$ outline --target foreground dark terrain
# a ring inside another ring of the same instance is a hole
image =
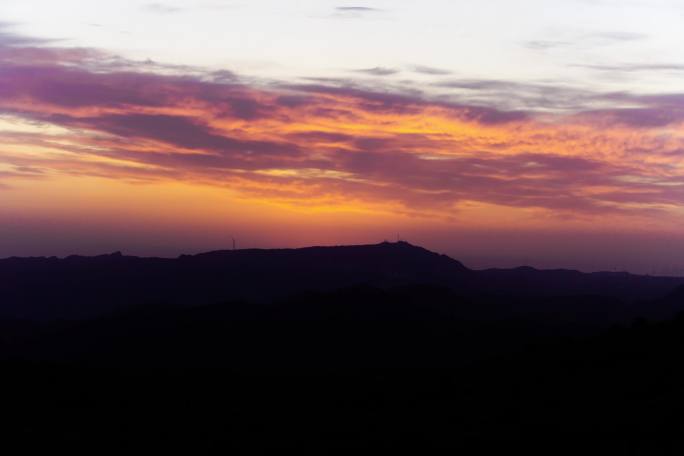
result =
[[[5,441],[32,447],[53,448],[58,445],[151,450],[232,448],[248,454],[283,448],[329,453],[362,448],[414,450],[461,449],[467,454],[519,448],[551,454],[598,452],[605,454],[680,454],[684,427],[684,317],[684,280],[611,273],[585,274],[573,271],[538,271],[531,269],[472,271],[452,259],[404,243],[369,246],[273,251],[218,252],[172,260],[112,256],[0,260],[0,291],[2,298],[1,366],[4,389],[2,424]]]

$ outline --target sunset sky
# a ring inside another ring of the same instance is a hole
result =
[[[317,244],[373,243],[400,237],[459,259],[473,267],[530,265],[684,275],[684,58],[682,54],[684,5],[681,1],[541,0],[421,1],[395,0],[348,3],[323,0],[175,1],[1,0],[0,5],[0,256],[95,254],[119,250],[131,254],[168,256],[230,247],[234,237],[241,247],[294,247]]]

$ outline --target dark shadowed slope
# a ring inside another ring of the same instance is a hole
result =
[[[143,308],[100,321],[82,322],[37,339],[8,359],[0,360],[0,370],[7,393],[0,419],[7,441],[53,448],[58,444],[135,448],[174,449],[221,448],[241,450],[239,454],[261,454],[265,449],[310,448],[317,454],[347,454],[349,449],[373,448],[384,455],[388,448],[421,451],[436,448],[460,449],[462,454],[502,454],[517,449],[539,448],[539,454],[582,454],[596,447],[596,454],[681,454],[684,369],[679,361],[684,347],[684,319],[655,323],[640,321],[628,328],[613,328],[590,337],[570,338],[531,333],[524,321],[480,321],[459,316],[459,308],[486,303],[455,299],[448,290],[420,287],[389,292],[370,288],[312,294],[257,308],[239,303],[192,308]],[[450,369],[377,369],[383,367],[446,367]],[[225,367],[229,369],[186,369],[194,367]],[[676,292],[666,299],[679,300]]]

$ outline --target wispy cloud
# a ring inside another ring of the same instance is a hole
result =
[[[571,66],[601,71],[614,72],[625,72],[629,73],[638,72],[679,72],[684,71],[684,64],[676,63],[625,63],[621,64],[574,64]]]
[[[335,11],[344,12],[367,13],[370,12],[377,12],[381,11],[380,9],[368,7],[358,6],[340,6],[335,8],[337,10]]]
[[[490,79],[447,78],[432,84],[441,89],[449,89],[459,100],[466,100],[474,104],[484,105],[501,110],[571,112],[589,109],[593,109],[598,106],[615,105],[618,100],[611,97],[606,99],[603,95],[585,88],[546,82],[524,82]]]
[[[448,75],[452,74],[452,71],[444,69],[427,66],[421,65],[412,65],[407,68],[411,71],[420,74],[436,76],[441,76]]]
[[[397,69],[384,67],[376,67],[372,68],[354,70],[354,72],[359,73],[365,74],[373,76],[389,76],[401,73],[401,71]]]
[[[529,40],[522,43],[523,46],[531,50],[538,51],[548,51],[552,50],[574,48],[583,49],[595,47],[602,47],[616,44],[647,40],[649,36],[641,33],[625,31],[604,31],[578,34],[574,33],[567,35],[562,39],[550,39],[546,38],[534,40]]]
[[[24,36],[13,33],[14,24],[0,21],[0,46],[6,47],[17,46],[21,46],[25,47],[32,46],[39,46],[57,42],[60,40],[51,40]]]
[[[370,7],[362,6],[337,6],[334,11],[333,17],[342,18],[360,18],[365,17],[371,14],[377,14],[382,12],[385,10]]]

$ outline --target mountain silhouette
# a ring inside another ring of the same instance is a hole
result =
[[[92,318],[140,305],[198,306],[233,301],[267,302],[307,291],[331,291],[351,287],[366,286],[388,289],[404,286],[427,285],[450,288],[461,295],[490,295],[512,297],[598,296],[616,298],[629,303],[660,298],[684,283],[682,278],[640,276],[628,274],[602,273],[585,274],[577,271],[561,270],[542,271],[531,268],[471,270],[456,260],[404,242],[392,243],[385,242],[377,245],[302,248],[298,249],[218,251],[195,255],[184,255],[174,259],[132,257],[117,253],[92,257],[72,256],[65,258],[11,258],[0,260],[0,318],[32,320],[62,320]]]
[[[383,243],[378,245],[339,247],[316,247],[300,249],[219,251],[195,255],[184,255],[176,259],[138,258],[117,253],[93,257],[72,256],[65,258],[12,258],[0,260],[0,294],[2,301],[0,316],[33,319],[64,319],[94,317],[114,310],[141,304],[201,305],[239,299],[263,301],[306,290],[321,291],[360,285],[388,287],[410,284],[449,284],[455,286],[465,282],[471,272],[456,260],[404,243]]]

